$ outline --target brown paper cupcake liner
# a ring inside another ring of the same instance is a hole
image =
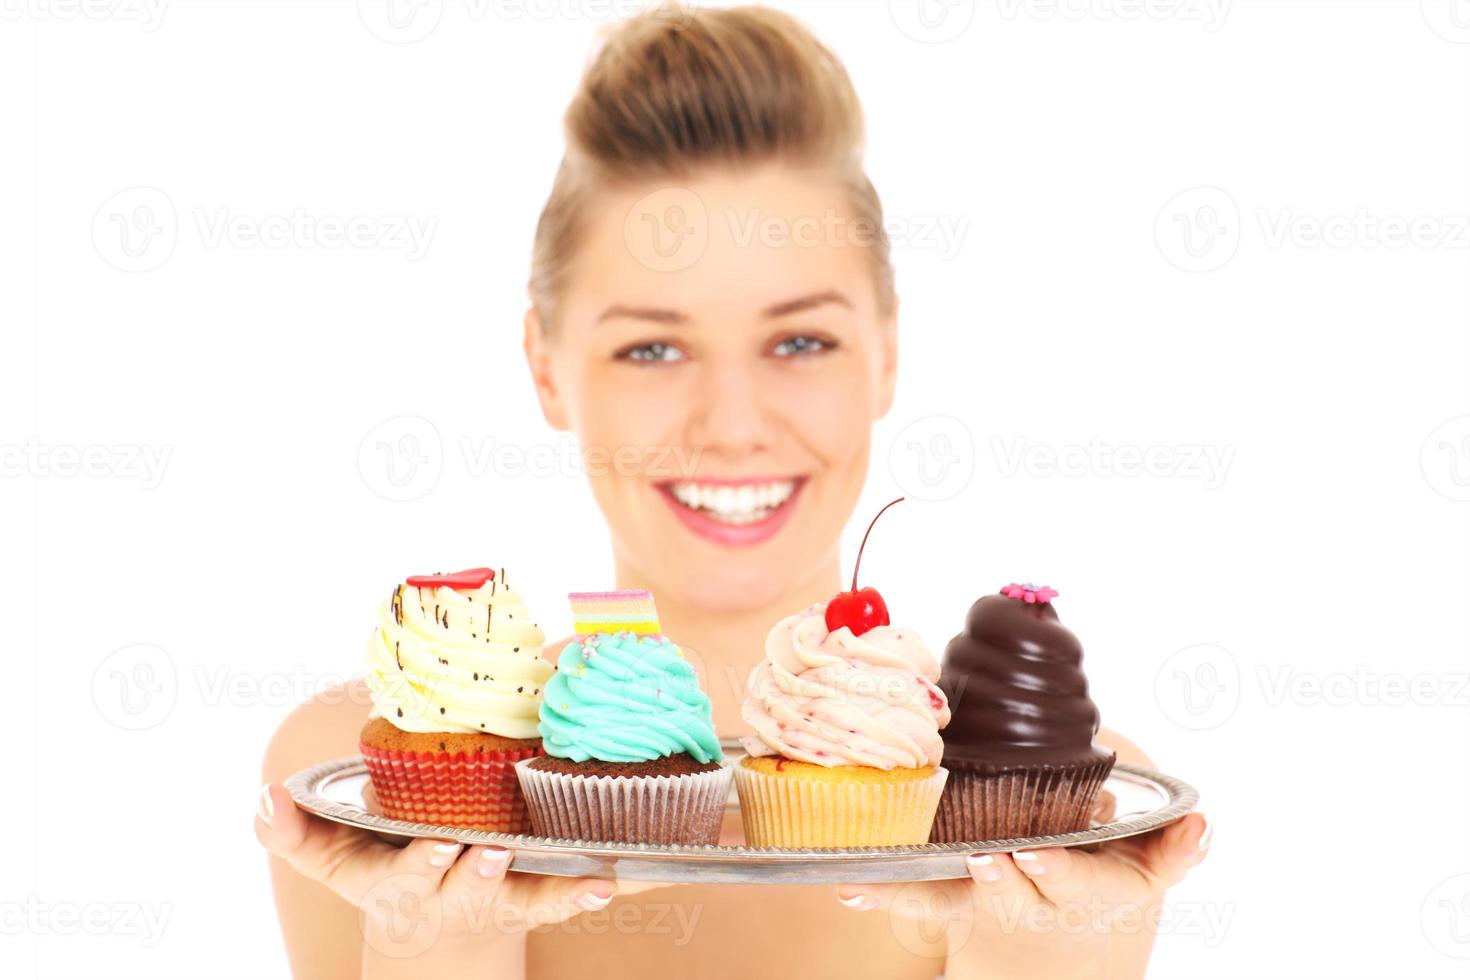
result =
[[[812,780],[793,775],[773,775],[736,765],[735,777],[747,845],[798,848],[837,848],[924,844],[946,780],[946,770],[939,766],[931,777],[896,782]]]
[[[535,835],[576,840],[655,844],[717,844],[732,778],[728,765],[712,771],[673,775],[625,776],[585,775],[532,769],[528,760],[515,767]]]
[[[984,841],[1065,833],[1085,829],[1096,797],[1112,768],[1114,759],[1110,758],[1103,762],[1079,766],[1039,766],[989,773],[950,760],[951,775],[937,809],[930,840],[936,843]]]

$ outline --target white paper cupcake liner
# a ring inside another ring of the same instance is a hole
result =
[[[732,775],[728,765],[706,772],[672,775],[626,776],[584,775],[532,769],[528,760],[515,766],[535,834],[542,836],[578,840],[657,844],[717,844]]]

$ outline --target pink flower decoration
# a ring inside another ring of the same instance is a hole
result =
[[[1059,595],[1058,591],[1046,586],[1038,587],[1030,583],[1020,584],[1013,583],[1001,589],[1001,593],[1007,597],[1024,601],[1028,604],[1049,603],[1051,599]]]

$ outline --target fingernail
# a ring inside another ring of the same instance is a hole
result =
[[[270,784],[268,783],[262,787],[258,804],[258,815],[267,825],[271,825],[273,820],[274,812],[274,806],[270,794]]]
[[[577,899],[576,904],[583,909],[589,911],[598,911],[606,907],[612,901],[612,896],[601,896],[590,892],[584,894]]]
[[[1038,855],[1032,852],[1021,851],[1014,852],[1012,856],[1022,870],[1029,875],[1036,876],[1044,873],[1045,869]]]
[[[867,895],[858,894],[850,897],[838,897],[839,902],[850,909],[859,910],[869,910],[873,907]]]
[[[999,868],[995,866],[994,856],[988,854],[978,854],[967,857],[967,865],[971,870],[972,876],[986,883],[994,883],[999,881],[1002,876]]]
[[[1205,851],[1211,844],[1213,833],[1213,824],[1205,817],[1206,827],[1200,839],[1197,850],[1201,852]]]
[[[434,867],[446,867],[452,864],[461,849],[461,845],[457,843],[446,842],[433,845],[433,853],[429,859],[429,864]]]
[[[510,852],[503,848],[491,847],[481,851],[477,869],[479,874],[486,878],[495,878],[502,874],[508,866],[510,858]]]

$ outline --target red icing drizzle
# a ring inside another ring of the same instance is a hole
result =
[[[410,576],[406,581],[409,586],[423,588],[445,587],[468,590],[477,589],[495,578],[495,570],[488,568],[474,568],[446,575],[442,574]]]

